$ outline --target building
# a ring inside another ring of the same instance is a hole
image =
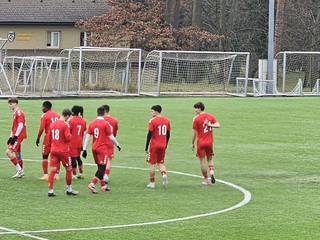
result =
[[[62,49],[77,47],[82,46],[86,46],[86,32],[76,27],[75,23],[80,20],[85,20],[95,16],[101,15],[109,10],[107,6],[106,0],[1,0],[0,5],[0,38],[14,38],[14,41],[6,43],[7,55],[23,56],[40,55],[52,55],[56,56]]]

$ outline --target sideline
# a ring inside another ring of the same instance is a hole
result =
[[[228,208],[212,212],[202,214],[183,217],[158,221],[128,224],[117,225],[105,226],[94,227],[82,228],[73,228],[59,229],[37,230],[25,231],[21,232],[13,230],[11,230],[8,232],[0,232],[0,235],[7,234],[17,234],[40,233],[60,232],[73,231],[83,231],[105,229],[112,229],[133,227],[151,225],[183,221],[199,218],[215,215],[226,212],[231,211],[244,206],[249,203],[252,197],[251,193],[247,190],[235,184],[222,180],[216,179],[216,181],[222,183],[239,191],[243,193],[244,197],[242,201],[235,205]],[[202,178],[202,176],[175,171],[167,171],[167,172],[175,174],[187,176],[191,177]],[[114,168],[119,168],[135,170],[143,170],[148,171],[149,169],[137,167],[117,166],[111,166]],[[25,159],[25,161],[38,161],[40,160]],[[95,164],[90,164],[84,164],[90,166],[95,166]],[[46,240],[43,238],[37,238],[35,239]],[[0,227],[0,229],[6,230],[5,229]]]

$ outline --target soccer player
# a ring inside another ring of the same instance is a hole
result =
[[[56,196],[53,189],[54,179],[58,166],[60,166],[60,161],[66,170],[66,178],[67,190],[66,195],[73,196],[78,194],[78,192],[72,190],[72,171],[71,158],[69,154],[69,144],[71,137],[70,129],[67,120],[71,117],[72,113],[70,109],[64,109],[60,118],[56,121],[51,124],[49,130],[49,146],[51,147],[50,166],[50,173],[48,181],[48,197],[52,197]]]
[[[75,105],[71,108],[73,118],[70,118],[69,123],[71,134],[71,140],[69,144],[70,148],[70,153],[72,164],[73,179],[83,179],[83,163],[80,156],[81,155],[82,145],[84,134],[86,130],[86,121],[83,117],[83,108],[84,107]],[[77,165],[79,169],[79,174],[77,177]]]
[[[111,116],[110,115],[110,106],[108,105],[104,105],[102,106],[105,110],[104,118],[111,126],[112,132],[115,138],[117,136],[118,128],[118,123],[117,119]],[[104,177],[104,179],[107,183],[109,180],[109,176],[111,169],[112,161],[114,157],[114,144],[110,141],[108,141],[109,154],[110,152],[110,157],[107,163],[105,172]]]
[[[36,146],[39,146],[41,136],[44,130],[45,134],[42,146],[42,166],[44,175],[37,179],[47,181],[48,179],[48,158],[50,153],[49,140],[49,136],[48,136],[50,124],[56,121],[60,118],[59,114],[51,110],[53,104],[49,101],[44,101],[42,105],[42,111],[43,113],[41,117],[40,127],[38,133],[36,141]],[[58,175],[54,177],[58,179]]]
[[[17,98],[9,98],[8,101],[9,108],[13,111],[13,117],[12,128],[10,136],[7,142],[8,146],[6,152],[6,154],[14,165],[15,165],[16,171],[12,178],[21,178],[25,176],[24,174],[23,167],[23,161],[21,155],[21,144],[23,140],[27,138],[26,125],[26,121],[24,112],[18,107],[18,102],[19,102]]]
[[[170,137],[170,122],[168,118],[161,116],[162,107],[159,105],[155,105],[151,107],[151,113],[152,119],[150,119],[148,127],[148,131],[146,143],[145,150],[148,156],[146,161],[150,164],[150,182],[146,187],[153,189],[155,188],[155,164],[157,164],[160,172],[162,176],[162,185],[165,186],[169,183],[168,182],[166,168],[164,164],[165,159],[165,155],[167,147]],[[150,148],[148,152],[148,150],[150,144]]]
[[[208,113],[204,112],[205,107],[202,102],[194,103],[194,110],[196,114],[193,120],[193,132],[191,149],[194,151],[194,143],[197,138],[197,149],[196,156],[199,158],[201,171],[204,178],[202,184],[208,186],[215,183],[214,168],[213,160],[212,159],[214,154],[213,147],[213,143],[214,141],[212,128],[220,128],[220,125],[217,119],[212,115]],[[207,167],[209,168],[210,174],[210,178],[208,178]]]
[[[100,180],[101,187],[101,191],[109,191],[111,190],[106,183],[103,178],[108,160],[110,158],[108,146],[109,146],[108,141],[112,141],[117,147],[120,152],[121,148],[120,145],[112,133],[111,127],[109,123],[104,120],[104,115],[105,111],[103,107],[99,107],[97,110],[97,118],[90,123],[88,127],[87,132],[84,143],[82,156],[85,158],[87,157],[87,149],[91,136],[93,136],[92,151],[93,156],[98,168],[92,180],[88,186],[92,193],[96,194],[97,192],[95,185]]]

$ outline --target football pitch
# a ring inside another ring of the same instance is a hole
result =
[[[110,178],[110,192],[100,192],[94,195],[87,187],[96,170],[90,150],[84,162],[84,179],[73,180],[73,189],[79,191],[79,196],[67,196],[65,185],[65,170],[61,168],[61,178],[53,184],[58,197],[47,198],[47,182],[37,180],[42,176],[41,157],[41,148],[35,145],[41,114],[41,107],[43,100],[19,100],[19,107],[26,113],[28,138],[22,143],[22,155],[26,177],[22,179],[12,179],[15,168],[5,155],[7,139],[10,133],[12,118],[6,99],[0,100],[0,236],[0,240],[41,239],[66,239],[70,240],[95,239],[150,239],[154,240],[177,239],[319,239],[320,208],[319,204],[320,182],[319,139],[320,139],[319,97],[287,98],[182,97],[169,97],[157,98],[141,97],[117,98],[98,98],[52,99],[53,109],[59,113],[65,108],[70,108],[74,105],[82,105],[84,109],[84,116],[88,123],[95,119],[97,107],[107,103],[111,108],[110,114],[119,120],[119,132],[117,138],[123,148],[120,152],[116,151]],[[147,189],[149,174],[144,150],[151,105],[160,104],[163,108],[162,115],[171,119],[171,136],[166,155],[166,162],[169,183],[166,188],[162,188],[160,173],[156,173],[156,189]],[[213,113],[222,127],[214,130],[215,142],[215,155],[214,159],[217,182],[211,186],[201,186],[202,181],[199,162],[191,148],[192,120],[194,116],[193,104],[201,100],[206,106],[205,111]]]

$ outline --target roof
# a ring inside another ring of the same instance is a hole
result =
[[[99,16],[111,9],[107,5],[107,0],[0,0],[0,24],[69,24],[73,24],[79,20],[85,20],[95,16]]]

